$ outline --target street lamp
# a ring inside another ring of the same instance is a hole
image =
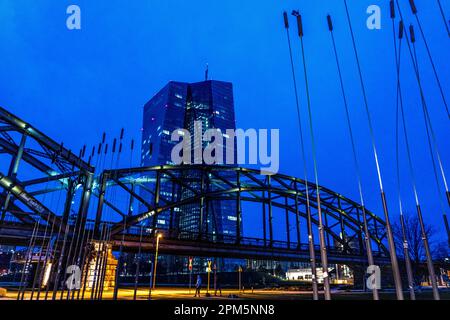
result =
[[[207,272],[207,294],[209,294],[210,285],[210,281],[211,265],[212,261],[210,260],[208,260],[207,263],[208,263]]]
[[[241,292],[242,288],[241,283],[241,275],[243,270],[241,266],[239,264],[238,273],[238,284],[239,288],[238,292]]]
[[[156,280],[156,276],[157,264],[158,257],[159,241],[161,237],[162,239],[162,235],[160,232],[158,235],[157,233],[156,244],[155,257],[154,262],[153,279],[153,289],[155,289]]]

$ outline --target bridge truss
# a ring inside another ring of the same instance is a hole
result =
[[[83,266],[93,242],[103,241],[119,251],[137,252],[137,248],[153,253],[156,233],[164,233],[164,240],[161,244],[161,253],[213,257],[309,261],[308,246],[308,197],[311,216],[313,237],[317,240],[318,213],[316,187],[312,183],[282,174],[263,175],[257,170],[227,166],[187,165],[176,166],[172,165],[118,169],[96,170],[90,161],[84,161],[85,147],[77,155],[62,144],[53,140],[31,125],[0,107],[0,244],[24,246],[35,255],[37,248],[40,261],[52,262],[57,284],[59,275],[66,265],[77,264]],[[365,236],[374,244],[376,263],[389,264],[384,221],[357,203],[327,188],[319,186],[327,249],[331,263],[366,263]],[[227,210],[218,215],[216,208],[218,204],[228,203]],[[363,211],[366,215],[369,233],[364,236]],[[317,261],[320,262],[320,247],[315,245]],[[247,230],[257,230],[258,236],[249,236]],[[228,226],[225,233],[224,218]],[[38,283],[43,279],[35,279],[33,283]]]
[[[282,243],[287,248],[300,248],[304,241],[307,216],[306,181],[281,174],[267,176],[261,174],[256,170],[223,166],[186,165],[182,166],[162,166],[147,168],[133,168],[104,171],[100,178],[100,200],[97,208],[95,224],[97,231],[102,220],[104,201],[114,202],[114,198],[128,199],[119,210],[119,204],[114,210],[122,219],[111,226],[111,235],[127,234],[132,227],[150,219],[149,228],[151,232],[162,231],[171,239],[179,239],[231,243],[238,246],[250,239],[243,237],[242,230],[246,224],[258,224],[262,230],[258,243],[265,248],[273,248]],[[321,206],[324,217],[327,246],[331,249],[340,249],[342,254],[365,255],[362,213],[364,209],[355,202],[324,187],[320,187]],[[237,211],[227,215],[235,217],[233,236],[219,235],[205,221],[215,221],[213,206],[208,204],[215,202],[232,202]],[[377,216],[365,209],[371,239],[381,253],[388,254],[383,242],[385,238],[384,222]],[[308,182],[308,188],[312,221],[314,225],[318,225],[317,214],[317,197],[314,184]],[[190,222],[196,224],[195,228],[184,228],[177,223],[181,215],[189,215],[193,210],[198,216]],[[246,217],[244,203],[252,203],[248,210],[258,210],[258,214]],[[157,221],[163,215],[169,223],[164,227],[157,228]],[[279,228],[274,228],[274,218],[283,225],[283,236],[279,234]],[[171,192],[161,192],[161,190],[171,190]],[[137,214],[135,208],[140,208]]]

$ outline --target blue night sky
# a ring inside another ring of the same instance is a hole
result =
[[[333,16],[337,45],[341,60],[362,171],[367,208],[382,214],[375,168],[368,132],[362,97],[342,0],[277,1],[159,0],[137,1],[99,0],[95,1],[77,0],[0,0],[0,105],[29,122],[50,136],[75,150],[98,143],[104,130],[110,137],[119,135],[121,127],[125,128],[128,142],[133,136],[139,143],[143,105],[170,80],[194,82],[203,80],[205,64],[209,62],[211,79],[233,82],[237,125],[241,128],[280,128],[280,173],[303,177],[297,127],[297,120],[285,30],[282,21],[282,10],[299,9],[304,18],[305,43],[311,90],[311,98],[318,151],[319,181],[323,185],[356,200],[358,196],[350,145],[331,42],[325,19],[327,13]],[[395,161],[395,101],[396,83],[391,26],[387,0],[348,0],[367,89],[391,216],[396,220],[398,212]],[[417,84],[413,75],[411,61],[405,49],[402,59],[402,82],[418,187],[426,221],[437,226],[440,237],[444,238],[442,218],[428,150]],[[416,0],[419,13],[445,92],[450,100],[450,66],[448,62],[450,43],[435,0]],[[445,169],[450,165],[449,124],[421,37],[417,35],[417,44],[425,93]],[[303,118],[307,116],[299,48],[294,20],[291,16],[291,29]],[[414,213],[414,204],[407,173],[405,151],[402,146],[402,193],[406,210]],[[382,7],[382,30],[366,29],[366,7],[375,3]],[[81,7],[82,29],[71,31],[66,28],[66,7],[74,3]],[[400,0],[407,25],[414,21],[406,0]],[[309,180],[313,180],[310,143],[307,143]],[[446,12],[450,18],[450,0],[441,0]]]

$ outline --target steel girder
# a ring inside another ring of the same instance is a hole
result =
[[[262,205],[264,245],[270,246],[274,245],[273,208],[285,210],[287,245],[300,245],[300,219],[307,219],[306,208],[306,190],[308,190],[313,223],[318,225],[317,198],[315,185],[300,179],[280,174],[269,176],[262,175],[256,170],[223,166],[190,165],[186,166],[163,166],[143,168],[134,168],[104,171],[99,178],[98,189],[94,189],[94,168],[88,163],[29,124],[0,107],[0,153],[11,157],[9,169],[0,174],[0,187],[4,190],[0,197],[2,219],[7,211],[15,216],[20,223],[31,224],[35,221],[31,214],[20,208],[13,200],[17,200],[42,219],[63,229],[72,207],[66,206],[62,215],[58,215],[37,199],[39,195],[63,189],[67,190],[66,203],[70,203],[77,185],[83,189],[76,222],[73,230],[82,230],[86,222],[90,196],[94,195],[99,198],[95,222],[96,229],[102,222],[102,212],[105,205],[120,216],[121,221],[112,225],[111,230],[113,236],[150,217],[154,217],[153,222],[161,213],[170,211],[170,230],[174,224],[172,217],[181,206],[199,206],[200,221],[208,220],[210,210],[208,203],[215,201],[236,201],[236,244],[241,242],[242,202],[254,202]],[[328,246],[336,245],[342,248],[343,252],[353,253],[364,250],[362,215],[364,211],[360,204],[324,187],[319,188]],[[365,212],[370,230],[368,236],[377,246],[385,255],[387,251],[383,243],[385,236],[385,222],[376,215],[366,209]],[[116,198],[109,199],[107,191],[112,188],[119,188],[130,198],[126,208],[122,209],[116,202]],[[42,175],[29,179],[20,179],[19,163],[26,163]],[[138,202],[143,209],[135,215],[133,202]],[[203,230],[203,225],[199,228],[200,236],[208,236],[208,230]],[[58,184],[52,188],[42,187],[50,181]],[[292,226],[297,230],[293,235],[289,234]],[[184,189],[184,197],[178,196]],[[293,213],[295,219],[288,220]],[[210,217],[214,218],[214,211]]]
[[[128,228],[152,217],[154,222],[160,214],[186,205],[199,204],[203,201],[221,201],[232,200],[238,203],[247,201],[261,203],[263,207],[264,215],[269,216],[263,219],[264,227],[264,242],[270,246],[274,239],[272,220],[272,207],[286,210],[286,230],[291,226],[288,213],[294,214],[296,222],[292,221],[297,227],[297,240],[299,240],[298,219],[306,219],[306,184],[308,188],[313,223],[318,225],[317,214],[317,199],[314,184],[300,179],[280,174],[269,176],[262,175],[256,170],[225,166],[183,165],[181,166],[162,166],[142,168],[134,168],[104,171],[101,178],[100,200],[98,204],[96,223],[97,229],[101,222],[104,201],[107,201],[107,190],[113,187],[118,188],[141,205],[146,210],[130,216],[122,212],[120,221],[111,227],[111,234],[116,235]],[[332,241],[344,251],[350,253],[358,252],[362,254],[364,250],[363,223],[362,217],[363,209],[359,204],[343,196],[324,187],[319,187],[323,215],[325,219],[325,230],[329,246],[333,246]],[[369,227],[369,237],[378,247],[381,252],[387,255],[387,250],[383,242],[385,235],[385,222],[366,208],[365,212]],[[182,199],[178,196],[173,199],[157,192],[157,188],[167,190],[175,190],[186,189],[190,191],[190,197]],[[186,171],[197,173],[189,176],[207,176],[210,184],[209,188],[205,190],[198,186],[199,180],[194,178],[190,180],[186,178]],[[241,216],[238,208],[236,224],[236,242],[239,244]],[[129,185],[142,186],[147,192],[147,197],[142,196],[138,191],[132,191]],[[266,240],[266,224],[269,229],[269,236]],[[291,238],[290,232],[286,231],[289,243]],[[200,233],[205,231],[200,229]]]
[[[8,171],[0,173],[0,186],[3,190],[1,201],[1,221],[3,221],[7,212],[17,217],[18,206],[11,203],[16,200],[41,217],[42,220],[64,229],[64,217],[59,216],[46,205],[37,199],[38,195],[47,192],[42,190],[47,189],[45,185],[51,182],[57,183],[61,188],[69,191],[70,186],[77,185],[83,188],[82,202],[79,213],[81,223],[85,220],[89,196],[94,169],[90,164],[84,161],[62,145],[56,142],[28,123],[0,107],[0,148],[3,155],[9,155],[11,159]],[[21,171],[33,171],[33,180],[22,178]],[[19,220],[24,223],[29,223],[34,220],[24,212]],[[26,163],[28,167],[22,168]],[[69,193],[73,197],[71,189]]]

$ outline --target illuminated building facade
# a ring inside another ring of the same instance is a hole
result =
[[[142,132],[141,166],[151,166],[173,164],[171,160],[171,151],[178,141],[171,141],[171,133],[179,129],[186,129],[194,136],[194,122],[198,121],[202,122],[202,133],[209,129],[220,129],[224,134],[227,129],[235,129],[235,122],[233,92],[232,84],[228,82],[210,80],[194,83],[170,82],[155,95],[144,107],[143,127]],[[202,208],[195,204],[179,207],[172,218],[167,211],[158,216],[156,226],[159,229],[169,230],[182,236],[197,233],[199,229],[208,230],[206,237],[216,238],[221,237],[226,241],[227,236],[236,236],[236,203],[232,201],[211,201]],[[177,197],[181,199],[191,197],[193,191],[187,189],[175,190],[168,190],[162,184],[160,193],[162,197]],[[201,190],[201,177],[197,177],[187,170],[183,179],[188,182],[192,189]],[[228,150],[224,149],[224,159]],[[233,150],[235,159],[237,150]],[[208,142],[203,142],[203,149]],[[193,149],[198,146],[192,145]]]

